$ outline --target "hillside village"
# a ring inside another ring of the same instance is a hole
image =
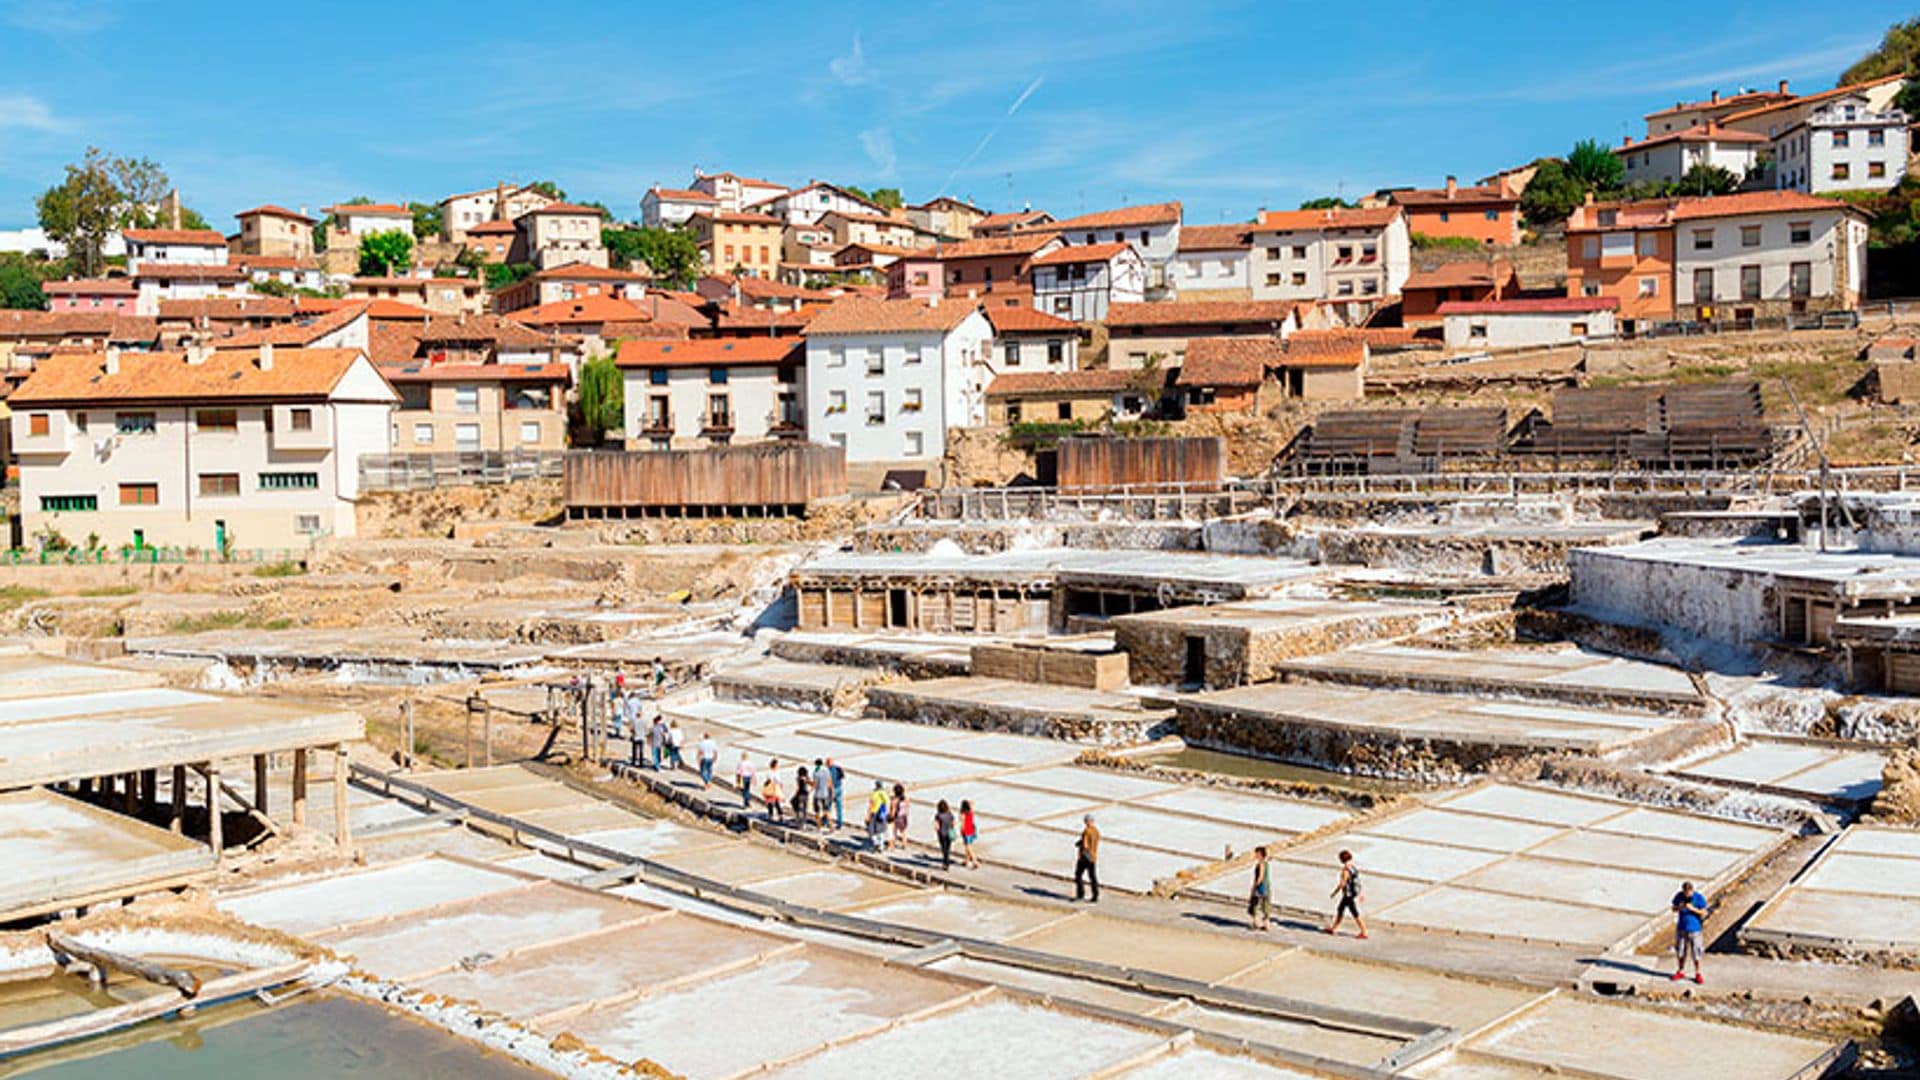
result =
[[[42,229],[0,234],[0,433],[9,537],[0,561],[0,1074],[58,1077],[156,1073],[597,1078],[790,1076],[1440,1078],[1875,1080],[1920,1069],[1920,324],[1912,73],[1890,53],[1913,22],[1831,89],[1724,87],[1647,111],[1631,135],[1477,176],[1461,172],[1204,223],[1176,200],[1072,210],[698,169],[602,206],[544,179],[448,178],[458,194],[351,193],[316,208],[269,189],[221,230],[151,163],[92,151],[40,200]]]

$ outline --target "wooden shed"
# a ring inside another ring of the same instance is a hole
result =
[[[1222,489],[1226,480],[1226,444],[1221,437],[1168,437],[1122,438],[1078,437],[1061,440],[1058,451],[1058,486],[1061,491],[1077,493],[1208,491]]]
[[[640,517],[781,516],[802,514],[813,501],[846,495],[845,457],[843,448],[809,443],[769,443],[751,446],[639,452],[573,451],[566,456],[564,475],[567,515],[570,520]]]

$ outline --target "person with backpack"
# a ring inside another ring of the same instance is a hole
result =
[[[1358,928],[1358,938],[1366,939],[1368,934],[1358,906],[1363,895],[1360,872],[1351,851],[1342,850],[1338,856],[1341,867],[1339,878],[1335,888],[1330,896],[1339,896],[1335,920],[1331,925],[1324,928],[1325,934],[1335,934],[1347,915],[1352,914]]]
[[[779,766],[777,759],[770,759],[762,789],[762,796],[769,822],[776,824],[781,823],[783,798],[782,787],[778,777]]]
[[[795,827],[804,829],[809,822],[812,797],[813,779],[805,763],[801,762],[796,767],[794,792],[792,796],[792,816]]]
[[[947,800],[941,799],[937,804],[934,820],[937,844],[941,855],[943,871],[950,871],[952,863],[952,847],[957,834],[957,820]]]
[[[876,779],[869,797],[866,825],[869,845],[872,850],[884,852],[887,844],[888,800],[883,781]]]
[[[1252,930],[1264,932],[1270,929],[1271,895],[1270,865],[1266,846],[1258,846],[1255,851],[1253,867],[1253,878],[1247,908]]]

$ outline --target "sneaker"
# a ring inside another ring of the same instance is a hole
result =
[[[1364,932],[1360,932],[1362,933],[1357,934],[1357,939],[1363,940],[1367,939],[1369,935]]]
[[[1685,978],[1684,973],[1680,971],[1677,971],[1670,976],[1670,981],[1680,981]]]
[[[1703,977],[1697,973],[1692,980],[1698,985],[1703,985],[1704,983]]]

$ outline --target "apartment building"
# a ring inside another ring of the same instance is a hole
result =
[[[1869,111],[1880,112],[1892,109],[1906,78],[1903,72],[1808,95],[1794,96],[1781,101],[1763,104],[1726,114],[1718,120],[1720,126],[1760,135],[1772,140],[1798,124],[1804,123],[1815,110],[1836,99],[1863,95]]]
[[[1185,224],[1182,228],[1175,256],[1169,267],[1171,285],[1178,300],[1247,300],[1251,298],[1250,260],[1252,244],[1249,226],[1242,224],[1214,225],[1209,226]]]
[[[1060,246],[1029,260],[1029,270],[1035,308],[1054,316],[1077,322],[1096,322],[1104,320],[1112,303],[1137,303],[1146,299],[1147,267],[1138,250],[1128,243],[1111,242],[1102,244]]]
[[[473,229],[491,223],[510,223],[530,212],[561,201],[530,185],[517,185],[501,182],[493,188],[448,196],[440,202],[441,216],[441,239],[450,242],[467,242]]]
[[[1567,295],[1588,298],[1610,297],[1618,301],[1616,320],[1620,331],[1631,334],[1644,324],[1673,318],[1674,237],[1670,217],[1671,199],[1640,202],[1589,203],[1573,210],[1565,225],[1568,248]]]
[[[1374,309],[1399,293],[1411,271],[1410,231],[1403,208],[1396,206],[1263,212],[1252,228],[1252,295],[1255,301],[1321,301],[1349,325],[1358,325]]]
[[[683,226],[695,213],[713,214],[721,209],[719,198],[710,193],[700,190],[664,188],[656,186],[648,190],[641,198],[642,222],[644,226],[656,228]]]
[[[361,237],[382,232],[399,231],[411,236],[413,231],[413,213],[406,207],[393,204],[344,204],[322,208],[323,212],[333,216],[334,224],[328,233],[327,246],[329,250],[345,250],[357,247]]]
[[[988,355],[998,372],[1073,371],[1079,366],[1080,327],[1074,322],[1025,306],[990,306],[984,309],[993,331]]]
[[[318,219],[270,203],[235,214],[241,229],[232,244],[233,254],[308,259],[315,254],[313,231]]]
[[[1769,145],[1766,137],[1709,123],[1666,133],[1636,142],[1630,135],[1613,152],[1623,162],[1627,183],[1677,183],[1696,165],[1723,168],[1741,181],[1759,165]]]
[[[815,316],[806,329],[805,414],[809,440],[841,446],[850,464],[884,462],[935,463],[944,456],[947,429],[985,423],[985,390],[994,373],[987,356],[994,329],[978,303],[958,300],[879,300],[848,298],[837,301]]]
[[[416,306],[430,312],[442,314],[479,314],[485,307],[485,290],[482,281],[474,278],[457,278],[390,276],[386,277],[355,277],[348,280],[348,298],[365,300],[391,300]]]
[[[43,282],[41,288],[51,312],[87,311],[115,312],[129,315],[134,314],[137,304],[138,290],[133,280],[123,277],[76,279]]]
[[[174,262],[143,262],[132,265],[131,276],[136,292],[134,313],[146,316],[156,316],[162,303],[169,300],[188,300],[251,295],[251,275],[240,267],[224,263]],[[224,245],[220,250],[224,258]]]
[[[981,297],[991,294],[1008,292],[1025,296],[1031,293],[1030,263],[1033,258],[1064,246],[1059,236],[1034,232],[989,237],[942,245],[932,253],[939,261],[946,296],[950,298]],[[900,294],[889,274],[890,294]],[[915,260],[901,260],[911,266]]]
[[[148,264],[223,266],[229,262],[229,246],[225,236],[213,230],[166,228],[136,228],[123,230],[122,235],[126,248],[126,262],[128,266]]]
[[[1302,309],[1313,305],[1289,301],[1182,301],[1115,304],[1109,310],[1106,321],[1109,332],[1106,359],[1107,368],[1135,370],[1154,365],[1166,370],[1183,364],[1189,341],[1204,337],[1286,338],[1303,327]]]
[[[634,271],[605,268],[586,263],[574,263],[536,272],[493,293],[493,309],[498,315],[553,303],[601,295],[638,302],[647,296],[648,276]]]
[[[776,217],[786,226],[816,225],[828,213],[854,214],[887,217],[886,208],[832,184],[814,181],[803,187],[781,192],[758,201],[747,203],[743,210]]]
[[[1172,291],[1168,269],[1177,254],[1183,208],[1179,202],[1165,202],[1096,212],[1038,225],[1025,226],[1019,231],[1055,235],[1068,245],[1090,245],[1110,242],[1125,243],[1135,248],[1146,267],[1147,278],[1145,288],[1148,299],[1169,299]]]
[[[1644,115],[1646,139],[1720,121],[1732,114],[1793,101],[1796,95],[1789,92],[1787,80],[1780,80],[1775,91],[1743,91],[1737,94],[1724,96],[1715,88],[1707,99],[1694,102],[1676,102],[1673,107]]]
[[[906,212],[908,219],[922,232],[945,239],[962,240],[972,238],[974,225],[989,216],[986,211],[962,200],[948,196],[941,196],[920,204],[908,206]]]
[[[320,291],[326,286],[326,276],[317,259],[312,256],[303,257],[267,255],[234,254],[231,264],[242,270],[255,285],[271,281],[292,287]]]
[[[697,172],[690,186],[690,190],[713,196],[717,204],[712,210],[721,213],[737,213],[753,205],[775,197],[787,191],[787,186],[766,180],[745,177],[729,172],[708,174]]]
[[[779,438],[800,438],[805,436],[804,382],[806,346],[799,338],[747,338],[676,341],[622,341],[615,360],[624,378],[624,424],[627,448],[664,450],[747,444]]]
[[[603,215],[597,208],[558,202],[553,202],[513,219],[520,233],[508,261],[516,263],[529,263],[543,270],[575,264],[582,264],[603,269],[609,266],[609,256],[602,240]]]
[[[1910,146],[1909,116],[1895,106],[1877,110],[1866,93],[1840,95],[1814,108],[1804,120],[1783,130],[1771,143],[1771,164],[1775,188],[1819,194],[1844,191],[1890,190],[1905,179]]]
[[[1520,241],[1520,192],[1511,188],[1504,176],[1489,184],[1462,186],[1454,176],[1447,176],[1444,186],[1436,189],[1404,189],[1390,192],[1390,201],[1404,210],[1410,235],[1438,238],[1466,239],[1489,246],[1513,246]]]
[[[772,278],[777,277],[782,247],[782,220],[767,213],[722,212],[715,214],[696,214],[687,222],[702,253],[703,266],[710,272],[735,273]]]
[[[167,546],[218,550],[228,547],[303,547],[320,537],[354,535],[359,457],[389,451],[395,391],[360,349],[280,350],[270,345],[251,350],[70,354],[48,358],[11,396],[11,438],[19,469],[24,534],[43,542],[56,534],[74,545],[93,539],[106,548]]]
[[[553,453],[567,446],[567,395],[579,357],[578,347],[497,316],[432,317],[417,323],[382,323],[374,328],[370,356],[400,396],[392,421],[395,454]]]
[[[871,245],[908,249],[930,245],[934,237],[926,236],[909,221],[881,214],[836,210],[821,215],[811,227],[825,230],[837,247],[852,245]]]
[[[1402,286],[1401,322],[1406,326],[1433,325],[1441,322],[1440,307],[1449,302],[1486,301],[1513,295],[1519,291],[1517,272],[1509,259],[1490,257],[1484,260],[1444,262],[1416,269]]]

